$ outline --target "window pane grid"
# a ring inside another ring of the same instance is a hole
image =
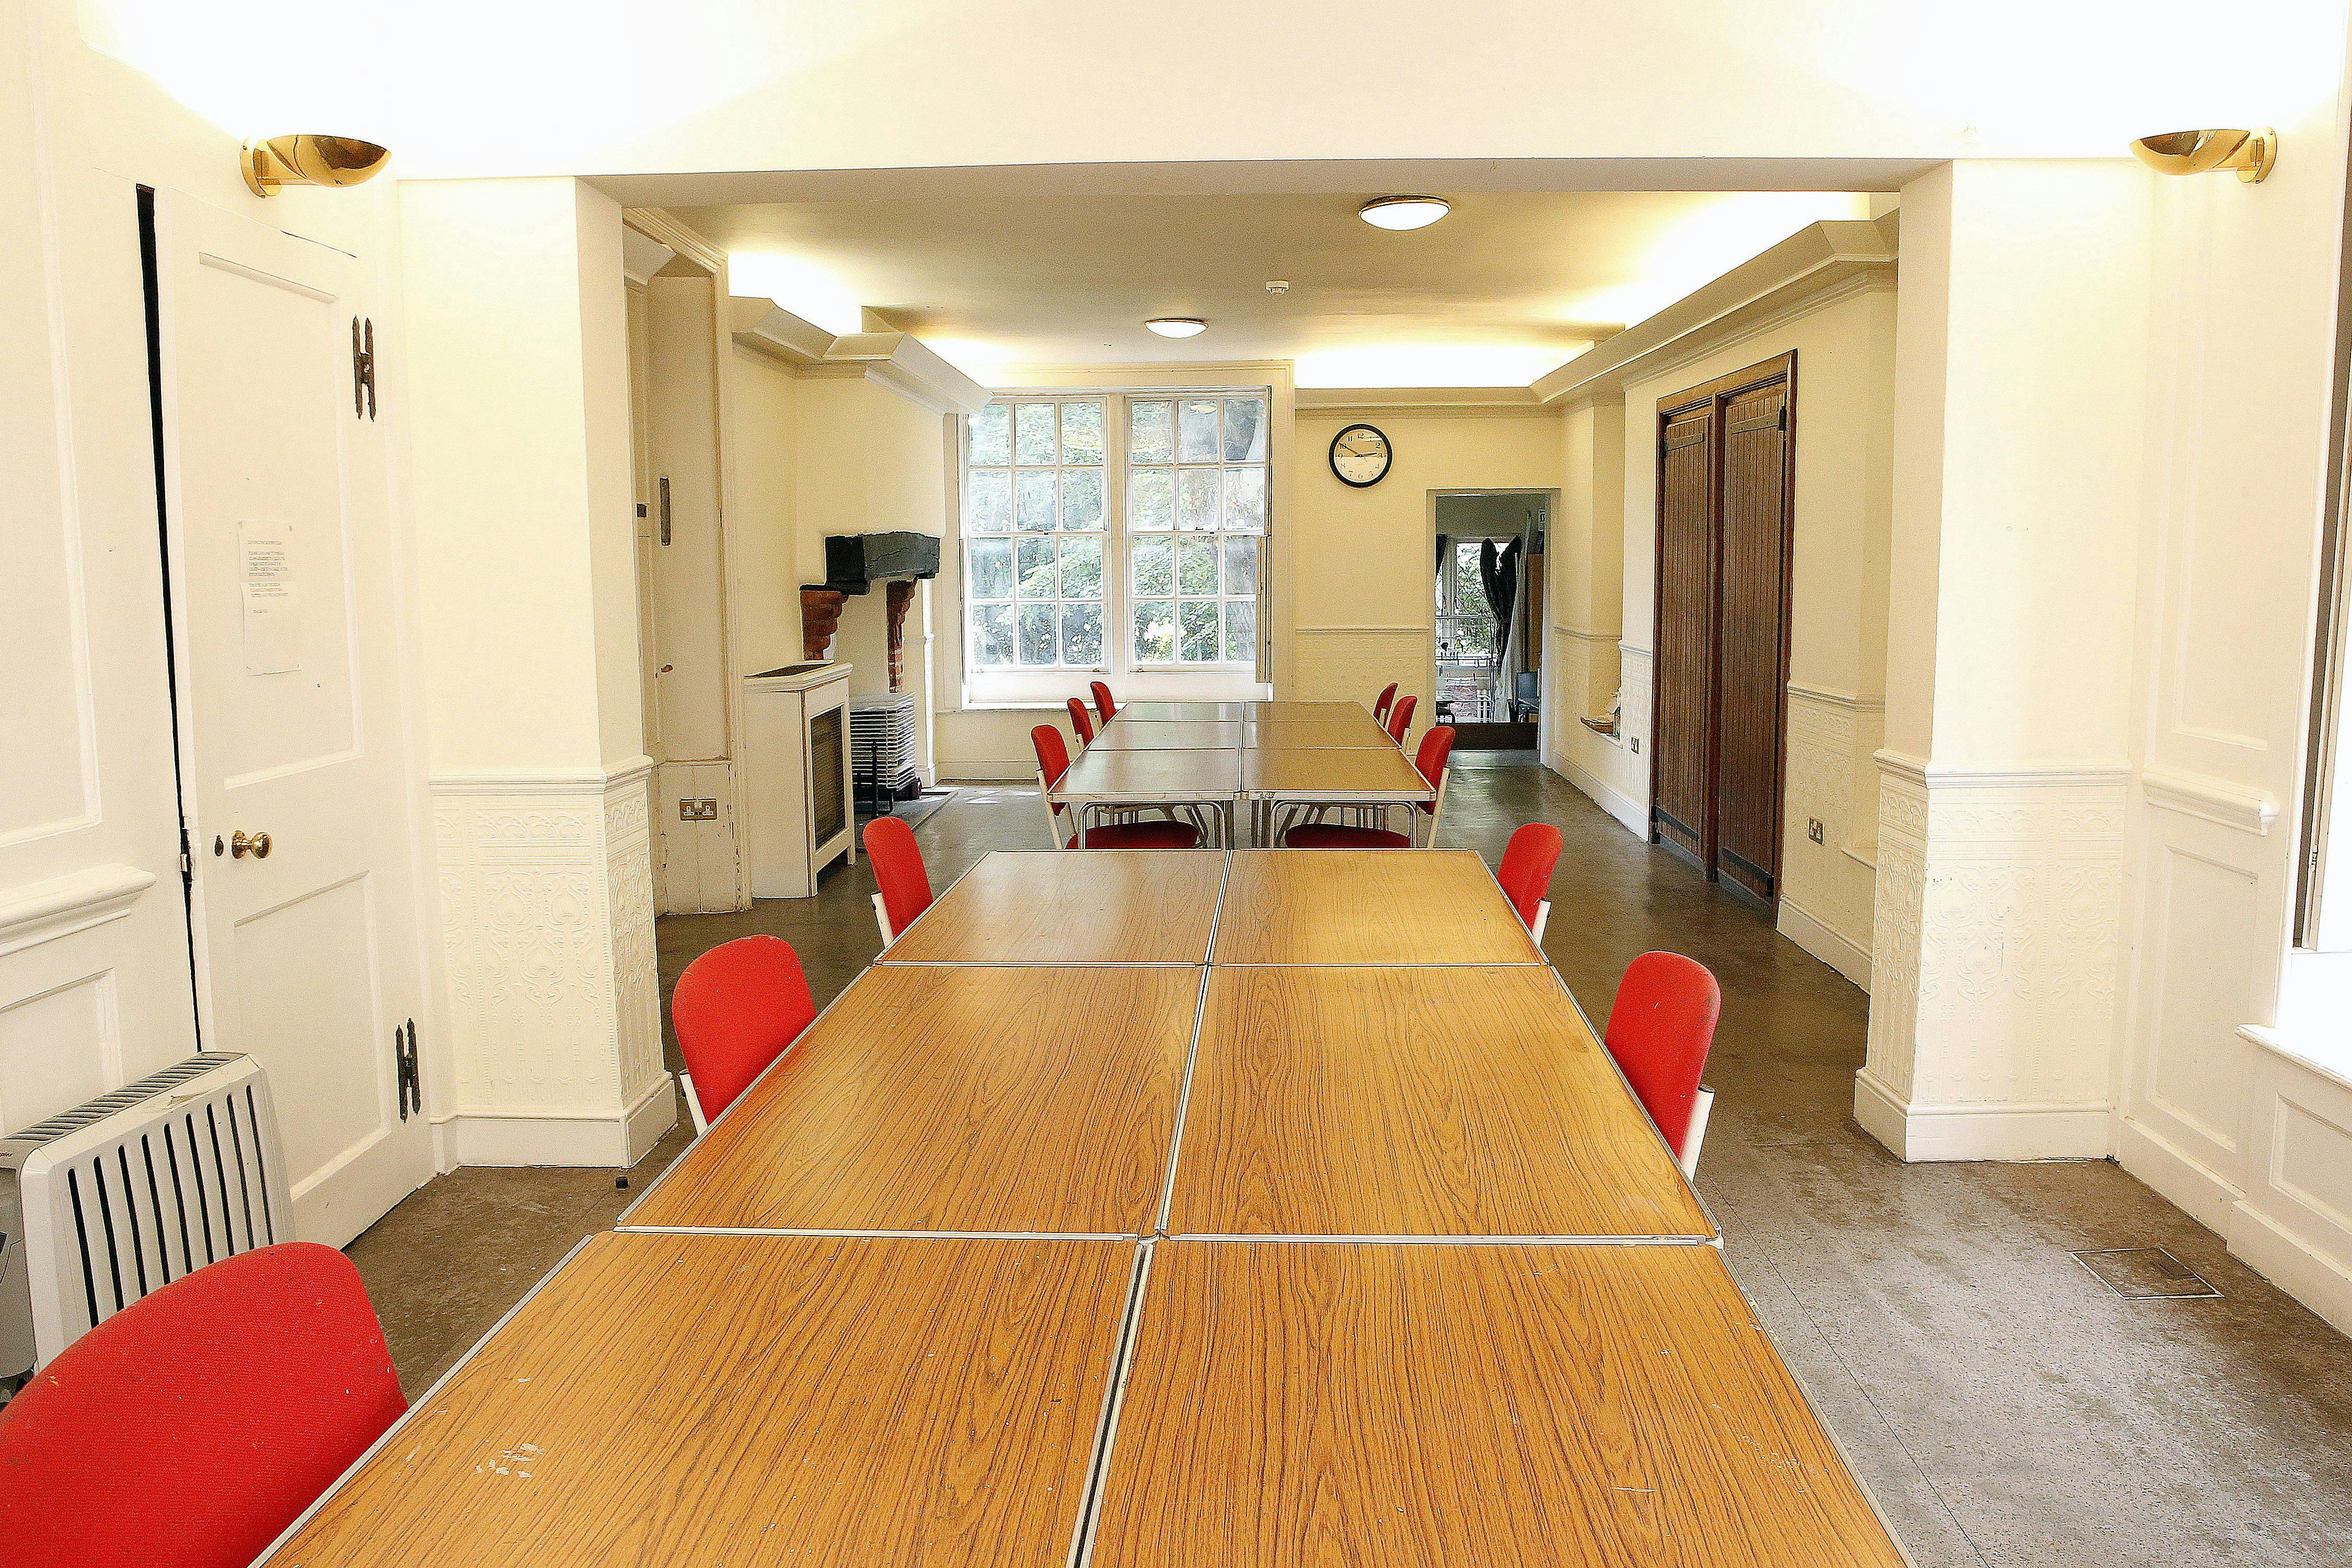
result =
[[[1126,523],[1131,536],[1131,659],[1139,667],[1229,666],[1255,663],[1259,540],[1266,526],[1266,398],[1263,393],[1129,398],[1128,426],[1129,482]]]
[[[1105,398],[1018,398],[993,403],[965,420],[963,516],[967,659],[974,669],[1100,668],[1104,663],[1106,510],[1103,437]]]
[[[1011,395],[964,420],[961,524],[967,666],[977,672],[1062,668],[1229,669],[1255,667],[1262,542],[1267,524],[1268,398],[1264,391],[1185,394]]]

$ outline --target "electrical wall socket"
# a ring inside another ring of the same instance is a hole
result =
[[[1824,843],[1824,825],[1821,819],[1808,817],[1807,836],[1811,842],[1818,845]]]
[[[679,819],[683,821],[716,821],[719,816],[716,798],[706,798],[698,799],[681,798],[678,802]]]

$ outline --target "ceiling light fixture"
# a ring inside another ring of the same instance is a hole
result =
[[[1204,331],[1208,323],[1204,320],[1194,318],[1171,318],[1149,319],[1144,324],[1153,332],[1163,337],[1174,339],[1190,338]]]
[[[2171,132],[2140,138],[2132,142],[2132,150],[2140,162],[2162,174],[2178,175],[2194,174],[2222,169],[2233,169],[2242,183],[2260,183],[2269,175],[2275,163],[2277,139],[2275,132],[2266,127],[2258,130],[2209,129]]]
[[[1429,195],[1401,195],[1382,197],[1365,203],[1360,210],[1360,217],[1375,226],[1392,231],[1414,230],[1427,226],[1445,216],[1450,210],[1450,203],[1444,198]]]

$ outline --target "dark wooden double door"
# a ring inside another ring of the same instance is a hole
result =
[[[1791,353],[1661,401],[1657,459],[1656,603],[1651,784],[1651,838],[1689,857],[1709,875],[1769,901],[1777,899],[1780,856],[1793,468],[1795,354]]]

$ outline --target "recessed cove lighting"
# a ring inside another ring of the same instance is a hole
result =
[[[1367,202],[1360,210],[1360,216],[1367,222],[1381,228],[1395,231],[1418,229],[1435,223],[1450,212],[1450,203],[1443,198],[1428,195],[1391,195]]]
[[[1145,324],[1149,330],[1163,337],[1174,339],[1190,338],[1205,331],[1207,323],[1204,320],[1193,318],[1158,318],[1148,320]]]

